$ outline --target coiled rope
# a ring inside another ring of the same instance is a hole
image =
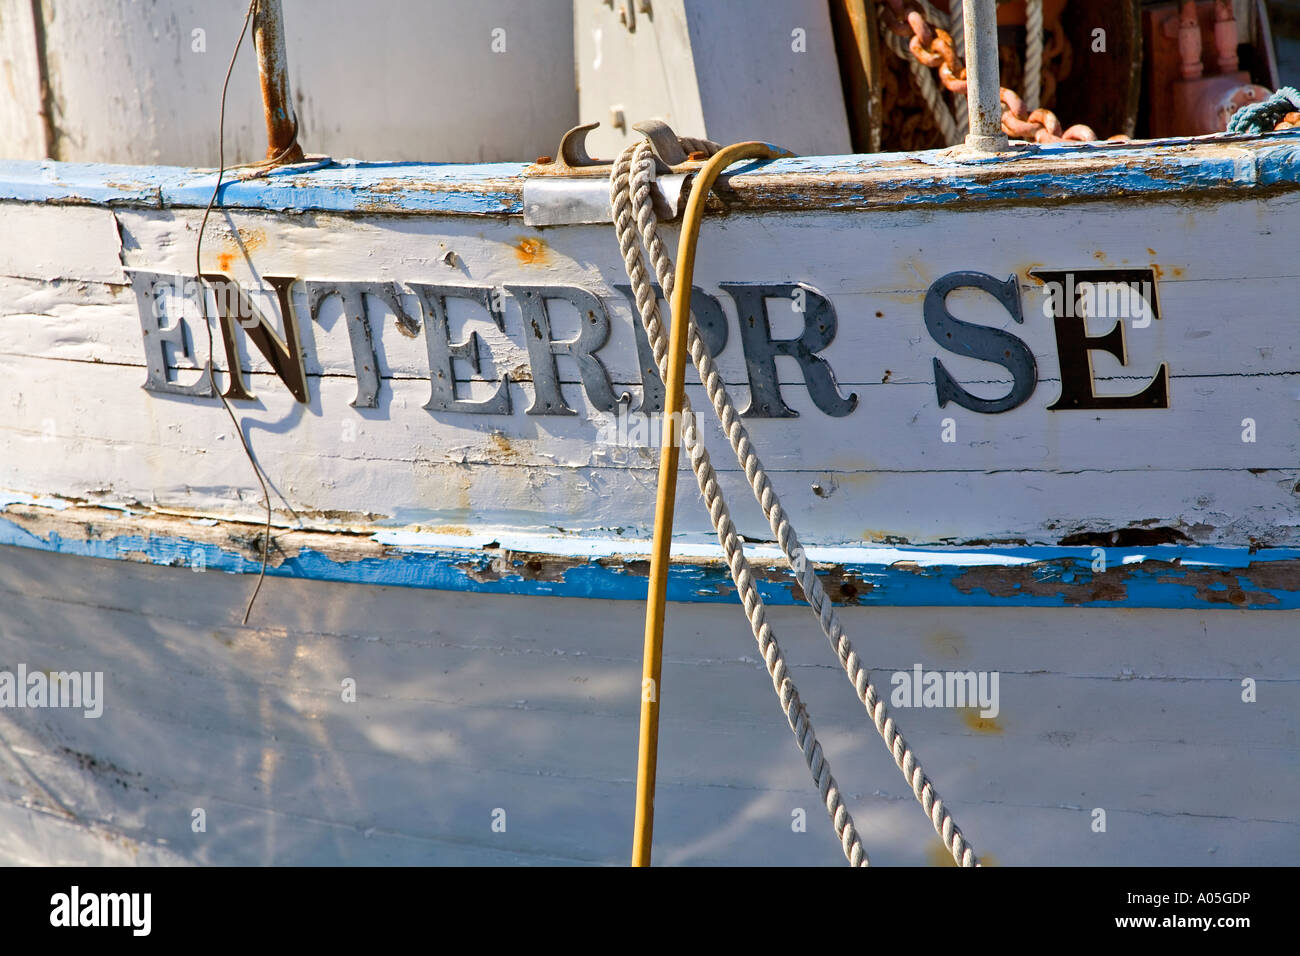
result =
[[[1291,112],[1300,111],[1300,91],[1293,87],[1282,87],[1266,100],[1245,105],[1235,112],[1228,123],[1227,132],[1233,134],[1241,134],[1269,132]]]
[[[673,320],[689,322],[687,348],[719,420],[786,559],[859,698],[942,841],[959,866],[978,866],[978,859],[893,720],[839,621],[839,616],[803,550],[713,360],[700,337],[693,317],[687,311]],[[682,414],[683,441],[718,538],[782,706],[827,807],[847,859],[855,866],[869,863],[806,712],[787,670],[711,462],[700,440],[695,415],[687,401]],[[611,200],[618,240],[641,319],[662,377],[667,381],[667,338],[660,318],[657,298],[645,267],[641,245],[649,255],[665,297],[671,302],[676,279],[673,264],[658,234],[651,190],[656,176],[655,157],[648,141],[625,148],[611,170]]]

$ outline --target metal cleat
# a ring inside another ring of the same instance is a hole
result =
[[[550,157],[542,157],[525,172],[529,176],[559,176],[563,177],[592,176],[596,170],[603,169],[607,172],[613,160],[592,158],[589,154],[585,142],[588,133],[599,126],[598,122],[573,127],[563,135],[554,159]]]
[[[607,182],[613,161],[593,158],[588,154],[585,141],[587,133],[598,127],[598,122],[575,127],[564,134],[555,159],[542,157],[526,170],[523,196],[525,224],[532,226],[613,222]],[[635,129],[647,137],[656,161],[657,181],[652,192],[656,213],[662,220],[671,220],[681,215],[694,168],[677,172],[672,167],[690,161],[675,133],[661,119],[635,124]]]
[[[643,134],[650,142],[654,154],[661,165],[659,172],[668,172],[674,167],[688,161],[688,156],[682,147],[678,136],[663,120],[651,119],[634,124],[633,129]]]

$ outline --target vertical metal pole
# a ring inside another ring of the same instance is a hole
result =
[[[267,159],[275,159],[284,164],[303,160],[303,151],[296,141],[297,131],[296,118],[291,102],[287,72],[287,56],[284,40],[282,7],[280,0],[257,0],[253,26],[253,33],[266,118],[268,138]]]
[[[31,0],[31,12],[39,87],[40,105],[38,112],[42,123],[44,157],[53,160],[60,160],[60,141],[55,119],[54,97],[50,81],[50,71],[48,62],[45,23],[42,0]]]
[[[991,154],[1008,150],[1008,138],[1001,128],[1002,109],[1001,102],[995,0],[963,0],[967,65],[967,89],[969,132],[965,141],[968,148]]]

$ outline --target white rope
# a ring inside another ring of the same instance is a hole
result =
[[[925,18],[932,26],[946,30],[952,38],[954,52],[964,63],[965,57],[964,34],[964,9],[962,0],[949,0],[951,12],[946,14],[928,0],[917,0]],[[953,135],[946,137],[949,145],[963,142],[969,130],[967,98],[963,94],[952,93],[951,115],[953,119]],[[928,80],[917,80],[933,113],[935,108],[930,101],[929,87],[933,87],[935,98],[947,105],[942,92],[934,81],[929,69],[925,68]],[[915,64],[915,59],[908,50],[908,58]],[[913,75],[917,76],[917,71],[913,69]],[[941,127],[944,121],[940,119]]]
[[[858,696],[944,844],[960,866],[978,866],[976,856],[902,736],[843,629],[835,609],[804,552],[717,369],[699,334],[692,315],[673,319],[688,321],[688,349],[723,429],[786,558]],[[666,298],[671,302],[675,274],[659,235],[650,190],[655,177],[655,163],[648,142],[628,147],[615,163],[611,175],[611,198],[619,241],[640,314],[662,375],[667,378],[667,340],[658,312],[658,303],[645,270],[632,225],[633,214]],[[765,617],[765,611],[708,456],[698,436],[694,414],[687,403],[683,415],[683,436],[689,423],[692,445],[687,445],[695,473],[742,600],[789,719],[825,799],[829,793],[813,762],[812,752],[820,753],[820,747],[807,724],[808,746],[796,727],[777,668],[784,674],[784,663]],[[848,835],[853,823],[844,809],[845,828],[828,797],[827,805],[847,856],[854,862]],[[787,677],[790,699],[799,702],[793,684]],[[834,783],[824,762],[826,780]]]
[[[882,32],[891,51],[906,62],[928,108],[934,118],[947,145],[954,145],[959,142],[958,123],[943,96],[943,92],[932,70],[919,62],[912,55],[904,39],[887,30]]]
[[[1044,48],[1043,0],[1027,0],[1026,41],[1026,53],[1024,73],[1024,102],[1027,109],[1031,112],[1041,107],[1041,88]]]
[[[788,722],[818,788],[846,857],[852,866],[868,866],[869,861],[795,685],[788,672],[783,655],[766,615],[765,609],[708,454],[703,445],[689,400],[683,396],[681,431],[682,439],[757,643]],[[611,172],[611,197],[620,248],[661,377],[668,381],[667,338],[659,317],[657,298],[646,271],[636,232],[637,220],[643,223],[642,238],[654,261],[664,295],[671,301],[674,277],[670,261],[655,231],[656,222],[650,190],[654,177],[655,162],[648,141],[625,148]],[[691,146],[715,153],[717,144],[696,142]],[[700,341],[693,321],[689,329],[695,342]],[[633,180],[630,168],[635,164],[639,175]]]
[[[964,4],[963,0],[951,0],[948,30],[952,38],[954,50],[961,62],[965,63]],[[954,94],[954,114],[957,122],[958,132],[963,141],[969,131],[969,117],[967,97],[962,94]]]

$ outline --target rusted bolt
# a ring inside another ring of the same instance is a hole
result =
[[[823,499],[828,498],[833,494],[838,486],[833,482],[828,486],[818,482],[811,483],[811,489],[815,495]]]
[[[691,152],[688,156],[688,161],[703,161],[708,159],[709,155],[706,151],[700,150],[696,150]]]
[[[547,155],[543,155],[536,158],[536,165],[545,165],[553,163],[553,157]]]

